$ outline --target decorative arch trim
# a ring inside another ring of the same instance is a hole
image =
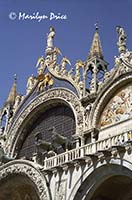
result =
[[[116,92],[117,91],[122,88],[126,85],[130,83],[132,80],[132,75],[130,72],[129,74],[125,74],[125,76],[119,77],[106,86],[99,95],[95,102],[94,106],[92,108],[90,116],[91,122],[91,127],[98,127],[99,122],[101,114],[105,108],[107,104],[112,98]]]
[[[29,180],[33,182],[35,186],[39,196],[40,200],[50,200],[50,192],[46,185],[46,180],[44,176],[37,168],[39,166],[35,166],[32,162],[29,161],[15,160],[1,166],[0,169],[0,181],[1,181],[6,178],[10,176],[11,175],[21,175],[26,176]]]
[[[46,92],[42,93],[30,102],[26,107],[20,114],[11,127],[9,133],[8,132],[9,137],[6,144],[6,149],[8,153],[8,154],[13,155],[14,150],[17,140],[19,137],[21,133],[20,134],[20,129],[22,126],[25,120],[34,110],[35,113],[35,108],[36,108],[49,101],[52,101],[57,99],[59,102],[59,100],[64,102],[70,106],[74,113],[76,124],[76,134],[81,134],[83,127],[83,112],[81,104],[78,98],[74,93],[69,90],[62,88],[55,88],[57,89],[52,89]]]

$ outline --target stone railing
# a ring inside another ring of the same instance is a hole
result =
[[[46,158],[44,161],[44,170],[48,170],[55,167],[60,167],[73,161],[93,155],[100,151],[108,150],[112,148],[113,147],[118,146],[122,146],[126,144],[130,139],[131,142],[132,136],[132,131],[126,131],[128,132],[121,133],[117,135],[113,136],[110,137],[103,140],[97,141],[94,143],[87,144],[83,146],[66,152],[55,156],[54,157]]]

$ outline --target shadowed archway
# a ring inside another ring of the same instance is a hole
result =
[[[84,181],[80,184],[80,182],[76,182],[76,186],[70,195],[70,199],[75,200],[81,199],[86,200],[131,200],[132,198],[132,175],[131,170],[125,167],[126,166],[122,166],[115,164],[106,164],[108,165],[103,165],[97,168],[91,173],[91,169],[87,170],[83,176]],[[76,195],[73,197],[74,193]],[[129,167],[131,168],[131,164]],[[80,186],[80,187],[77,186],[81,185]]]
[[[132,184],[132,179],[128,177],[124,176],[113,176],[105,181],[98,187],[94,193],[92,198],[90,199],[93,200],[131,200],[132,198],[132,190],[131,192]],[[88,199],[87,197],[86,200]]]
[[[40,200],[40,199],[35,188],[35,186],[32,182],[31,180],[26,177],[21,175],[10,175],[9,177],[5,179],[0,182],[0,200]]]

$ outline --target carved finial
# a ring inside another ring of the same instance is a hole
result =
[[[125,53],[126,51],[126,37],[127,39],[126,32],[125,34],[124,28],[120,27],[122,26],[117,26],[116,29],[118,36],[118,40],[117,44],[119,51],[120,55],[121,53]]]

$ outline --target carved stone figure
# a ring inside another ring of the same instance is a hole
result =
[[[50,31],[48,35],[47,33],[47,48],[53,48],[53,39],[55,35],[55,29],[52,27],[50,27]]]
[[[21,95],[17,95],[15,99],[15,102],[13,108],[15,112],[16,110],[20,104],[21,102],[21,98],[22,96]],[[28,92],[29,92],[29,91],[28,90]]]
[[[126,39],[127,37],[125,32],[123,28],[119,26],[118,27],[117,25],[116,30],[118,34],[118,40],[117,45],[119,49],[120,54],[121,53],[124,53],[126,49]]]
[[[35,80],[33,75],[29,77],[27,81],[27,94],[32,90],[35,84]]]

